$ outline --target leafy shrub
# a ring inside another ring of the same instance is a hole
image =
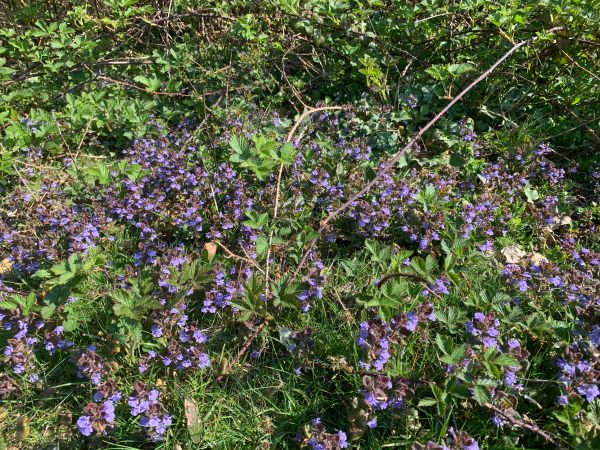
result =
[[[595,111],[598,9],[591,2],[535,3],[443,2],[156,2],[107,0],[103,2],[12,2],[1,10],[2,142],[0,192],[0,388],[3,444],[22,446],[208,448],[377,448],[395,446],[418,449],[594,447],[598,446],[600,258],[598,231],[599,161],[592,149],[598,133]],[[519,41],[527,43],[424,133],[422,128],[452,99]],[[416,132],[419,139],[399,153]]]

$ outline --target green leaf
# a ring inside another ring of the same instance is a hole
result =
[[[0,308],[2,309],[13,310],[17,308],[19,306],[18,305],[15,301],[7,300],[3,300],[5,301],[0,301]]]
[[[256,240],[256,251],[259,256],[265,256],[267,252],[268,248],[268,239],[265,235],[260,235]]]
[[[433,256],[429,255],[428,255],[425,262],[425,268],[427,273],[432,275],[433,274],[438,270],[438,264],[436,260]]]
[[[436,343],[438,347],[443,353],[447,355],[451,354],[453,347],[454,349],[454,344],[451,338],[444,336],[440,334],[436,334]]]
[[[385,283],[381,291],[383,295],[398,302],[402,298],[408,296],[410,293],[410,285],[408,281],[401,279],[399,279],[394,281]]]
[[[71,293],[71,289],[68,287],[63,285],[59,285],[53,287],[44,298],[45,303],[50,304],[57,306],[65,303],[69,297]]]
[[[43,306],[40,310],[42,317],[45,320],[49,319],[54,313],[57,307],[53,304],[48,304],[50,305]]]
[[[391,255],[391,247],[389,246],[383,245],[377,241],[368,240],[364,243],[366,248],[371,254],[371,260],[377,262],[383,263],[390,259]]]
[[[514,367],[519,367],[519,363],[517,359],[513,356],[508,354],[502,353],[503,354],[499,354],[494,360],[494,363],[501,366]]]
[[[528,182],[523,189],[523,191],[529,203],[533,203],[540,198],[539,193],[537,190],[531,188],[531,184],[530,186]]]
[[[231,136],[229,144],[232,149],[236,154],[241,155],[249,154],[250,147],[248,141],[244,137],[240,135],[235,134]]]
[[[420,400],[417,406],[420,407],[428,407],[432,406],[437,405],[438,401],[435,399],[430,397],[426,397],[426,398]]]
[[[481,405],[488,403],[491,399],[488,389],[484,386],[479,385],[475,385],[473,388],[473,395],[476,401]]]
[[[458,153],[457,152],[453,152],[450,157],[449,164],[453,167],[459,168],[462,167],[466,164],[466,160]]]
[[[475,70],[474,66],[471,64],[466,63],[463,63],[459,64],[451,64],[447,66],[447,69],[448,73],[454,77],[458,77],[466,73],[467,73],[471,72]]]
[[[267,225],[269,220],[269,213],[264,213],[260,214],[254,210],[250,210],[245,213],[249,220],[244,221],[243,224],[251,228],[256,229],[263,227]]]
[[[135,81],[142,84],[148,88],[148,90],[154,91],[158,91],[160,87],[160,80],[156,78],[149,78],[145,76],[141,75],[137,75],[139,76],[134,77],[134,81]]]
[[[297,151],[293,145],[289,143],[286,143],[282,148],[281,150],[280,159],[285,163],[289,165],[293,163],[294,162],[296,157]]]

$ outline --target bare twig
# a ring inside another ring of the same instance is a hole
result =
[[[95,79],[106,81],[128,87],[137,90],[151,94],[156,95],[168,96],[185,97],[193,97],[193,94],[189,94],[177,92],[171,92],[155,91],[144,88],[128,82],[123,81],[100,75],[95,75]]]
[[[576,66],[597,80],[600,81],[600,77],[582,66],[569,55],[568,53],[561,49],[562,54],[563,54]]]
[[[233,368],[237,363],[240,360],[250,347],[253,342],[258,336],[265,327],[267,325],[267,321],[263,321],[257,328],[246,340],[234,358],[230,362],[228,367]],[[217,381],[221,381],[224,377],[223,373],[216,378]]]
[[[483,406],[509,422],[513,425],[527,430],[532,432],[536,434],[542,438],[547,442],[556,446],[560,448],[559,442],[553,437],[545,431],[543,430],[533,421],[527,422],[516,418],[511,412],[515,411],[511,409],[505,410],[501,409],[490,403],[486,402]]]
[[[223,244],[220,241],[216,240],[218,241],[214,241],[218,246],[222,248],[229,257],[248,263],[264,274],[264,272],[262,268],[254,261],[252,259],[241,256],[234,253]]]
[[[17,290],[10,288],[11,287],[0,286],[0,292],[3,292],[11,294],[22,295],[29,295],[29,292]]]

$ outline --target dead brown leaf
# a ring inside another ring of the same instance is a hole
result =
[[[204,248],[204,249],[207,253],[208,257],[209,260],[213,258],[216,254],[217,250],[217,246],[213,243],[211,242],[205,243]]]

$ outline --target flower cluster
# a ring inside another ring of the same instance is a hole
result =
[[[597,352],[585,347],[585,343],[575,343],[565,349],[564,354],[561,358],[558,358],[556,364],[560,371],[559,380],[565,383],[566,394],[561,395],[558,400],[562,405],[568,403],[570,397],[575,396],[582,396],[590,403],[600,396],[600,391],[598,387],[600,379],[600,363]]]
[[[42,179],[40,188],[35,197],[20,188],[15,189],[4,202],[4,208],[0,208],[0,250],[8,253],[13,269],[17,272],[31,273],[38,269],[41,263],[48,261],[58,261],[74,253],[84,253],[101,241],[101,230],[106,230],[112,221],[101,204],[92,199],[79,199],[75,201],[68,195],[66,186],[71,179],[64,180],[60,183],[49,176]],[[30,175],[32,180],[40,174],[34,171]]]
[[[0,398],[5,399],[18,395],[20,391],[19,387],[16,381],[12,378],[7,375],[2,375],[4,376],[0,376]]]
[[[364,401],[368,406],[371,413],[390,408],[398,409],[404,406],[405,398],[413,394],[413,391],[407,382],[402,379],[392,379],[389,377],[381,375],[374,376],[366,375],[362,379]]]
[[[108,374],[108,367],[104,360],[95,350],[96,350],[95,346],[91,346],[80,352],[76,362],[78,370],[77,375],[81,378],[86,377],[91,380],[94,385],[99,385],[104,377]]]
[[[500,326],[500,322],[496,317],[495,313],[484,314],[480,312],[476,312],[473,316],[473,319],[465,323],[466,330],[470,335],[475,337],[477,341],[482,343],[486,347],[498,348],[498,341],[497,339],[500,334],[498,328]]]
[[[305,290],[299,293],[297,297],[299,301],[302,312],[308,312],[310,309],[312,299],[318,299],[322,298],[322,287],[325,281],[325,277],[323,273],[324,266],[320,259],[316,257],[313,251],[309,256],[310,266],[305,277],[306,283],[309,286]]]
[[[456,430],[452,427],[450,427],[444,441],[444,443],[440,444],[430,441],[425,444],[414,443],[411,449],[414,450],[479,450],[479,445],[476,440],[463,431]]]
[[[136,416],[142,416],[140,419],[140,424],[146,431],[150,438],[154,441],[158,441],[162,440],[168,428],[172,423],[172,418],[165,410],[160,401],[160,391],[150,388],[140,381],[136,381],[134,385],[134,390],[133,395],[129,397],[127,402],[131,409],[131,415]]]
[[[152,361],[158,360],[163,367],[174,367],[178,370],[184,370],[190,368],[206,368],[210,366],[210,359],[204,350],[204,344],[207,340],[207,336],[199,328],[197,323],[189,320],[186,311],[187,307],[184,302],[167,310],[158,311],[154,313],[154,322],[151,328],[151,335],[164,345],[164,350],[160,353],[152,350],[140,359],[139,368],[140,373],[145,372]]]
[[[433,311],[433,303],[429,302],[425,302],[417,307],[414,311],[403,313],[392,319],[389,323],[379,318],[372,319],[361,323],[359,335],[357,338],[357,343],[365,352],[367,356],[367,361],[360,361],[361,368],[368,370],[372,368],[382,371],[392,354],[394,347],[406,337],[416,331],[417,327],[420,322],[436,320]]]
[[[98,435],[105,435],[108,431],[114,427],[115,413],[115,407],[113,402],[109,400],[102,403],[91,402],[87,404],[83,410],[83,414],[79,418],[77,422],[78,428],[81,434],[85,436]]]
[[[346,448],[348,447],[347,435],[344,431],[339,431],[336,433],[327,433],[323,424],[322,423],[320,418],[316,418],[299,433],[298,440],[302,448],[308,447],[312,450],[336,450]]]

